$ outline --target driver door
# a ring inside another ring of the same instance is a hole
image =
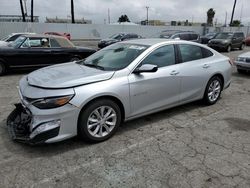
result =
[[[131,116],[134,116],[163,108],[174,106],[178,104],[180,100],[180,91],[181,81],[179,75],[179,66],[176,62],[176,58],[174,45],[166,45],[156,49],[152,52],[143,60],[139,66],[143,64],[152,64],[158,66],[158,70],[153,73],[142,73],[138,74],[134,73],[130,74],[128,78],[129,80],[130,90],[131,112]]]

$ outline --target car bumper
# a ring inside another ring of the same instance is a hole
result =
[[[15,105],[16,107],[10,114],[7,119],[7,125],[10,136],[13,140],[26,143],[33,144],[51,143],[61,141],[67,139],[76,135],[77,133],[77,120],[78,108],[74,107],[71,108],[67,107],[59,107],[64,108],[57,111],[45,110],[47,113],[42,110],[38,109],[34,107],[28,108],[23,104],[20,103]]]
[[[235,66],[236,64],[237,69],[246,70],[250,71],[250,63],[247,62],[235,61]]]

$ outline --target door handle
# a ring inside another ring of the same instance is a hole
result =
[[[171,75],[175,75],[179,74],[179,72],[175,70],[174,70],[169,74]]]
[[[203,68],[209,68],[211,66],[207,64],[205,64],[204,63]]]

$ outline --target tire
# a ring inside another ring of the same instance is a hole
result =
[[[230,52],[232,49],[231,45],[228,45],[226,49],[227,52]]]
[[[247,71],[241,69],[237,69],[237,71],[239,74],[243,74]]]
[[[242,43],[239,49],[242,50],[244,50],[245,45],[246,44]]]
[[[120,126],[121,122],[121,111],[118,105],[113,101],[109,99],[101,99],[95,101],[91,103],[85,108],[81,111],[78,122],[78,136],[85,141],[90,142],[101,142],[108,139],[112,136],[113,136],[119,126]],[[104,117],[107,116],[106,118]]]
[[[77,61],[79,61],[81,59],[77,57],[72,57],[70,60],[70,62]]]
[[[208,105],[212,105],[216,103],[220,97],[222,89],[222,80],[217,76],[215,76],[211,78],[208,83],[206,87],[205,93],[204,94],[203,101]]]
[[[0,61],[0,76],[4,75],[6,71],[6,68],[4,64]]]

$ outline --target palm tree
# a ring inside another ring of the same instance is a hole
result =
[[[33,0],[31,0],[31,22],[33,22],[33,6],[34,8]]]
[[[235,0],[234,3],[231,17],[230,26],[232,25],[233,21],[234,13],[237,1],[238,0]]]
[[[213,19],[215,14],[215,10],[214,12],[213,8],[210,8],[207,12],[207,25],[209,26],[213,26]]]
[[[71,0],[71,13],[72,23],[75,23],[74,14],[74,2],[75,1]]]
[[[22,17],[23,22],[27,21],[25,19],[25,15],[23,5],[22,0],[20,0],[20,5],[21,9]]]

